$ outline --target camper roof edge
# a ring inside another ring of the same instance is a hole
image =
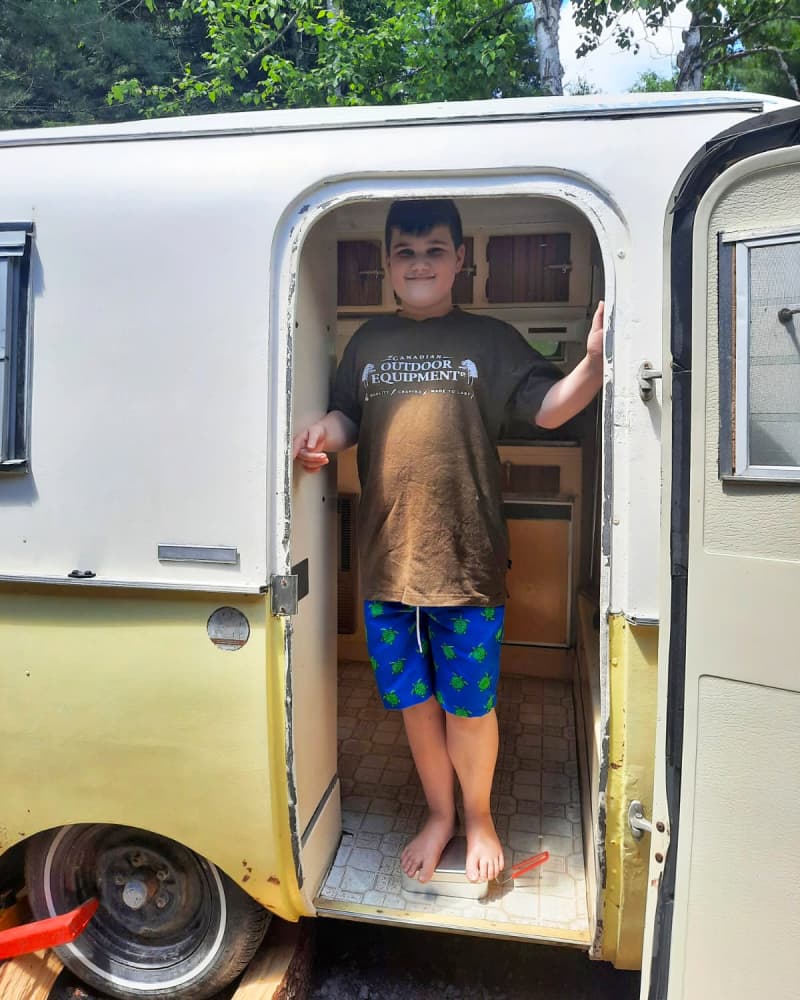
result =
[[[794,102],[767,95],[710,91],[684,94],[662,93],[519,98],[393,106],[372,106],[253,111],[141,120],[104,125],[72,126],[0,132],[0,146],[51,145],[93,142],[186,138],[221,135],[241,135],[386,127],[404,127],[434,124],[466,124],[597,118],[620,118],[737,110],[758,113],[789,105]]]

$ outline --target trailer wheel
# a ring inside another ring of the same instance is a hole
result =
[[[246,967],[264,936],[271,915],[212,864],[172,840],[134,828],[106,825],[71,825],[35,836],[27,848],[25,867],[30,906],[36,920],[66,912],[93,896],[99,896],[101,906],[82,935],[74,943],[55,949],[65,966],[88,984],[110,996],[124,1000],[167,998],[174,1000],[206,1000],[229,984]]]

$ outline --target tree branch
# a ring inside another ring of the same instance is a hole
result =
[[[289,19],[285,25],[277,35],[271,41],[255,52],[247,62],[244,69],[248,72],[258,64],[265,54],[276,46],[293,26],[299,16],[299,11],[296,11]]]
[[[775,55],[794,95],[796,100],[800,100],[800,90],[797,80],[792,73],[785,59],[783,51],[775,46],[764,45],[749,49],[744,49],[724,54],[705,63],[705,67],[709,67],[757,54],[770,53]]]
[[[512,10],[517,7],[526,6],[530,3],[530,0],[511,0],[503,7],[496,11],[475,21],[463,36],[462,43],[467,42],[472,35],[476,32],[481,25],[497,17],[503,17]]]

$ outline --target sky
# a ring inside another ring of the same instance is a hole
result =
[[[627,15],[622,22],[631,25],[641,48],[637,54],[619,49],[609,32],[605,34],[597,50],[580,59],[575,58],[575,50],[579,42],[579,35],[571,15],[572,5],[567,2],[563,4],[559,33],[559,49],[564,72],[564,88],[566,93],[581,77],[599,91],[608,93],[628,91],[643,72],[652,71],[661,76],[670,77],[674,70],[675,58],[682,45],[681,32],[688,25],[690,18],[685,2],[679,4],[670,20],[670,27],[653,34],[645,31],[641,17]]]

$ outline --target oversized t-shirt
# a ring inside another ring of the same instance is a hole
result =
[[[496,446],[500,427],[507,414],[523,415],[533,421],[546,393],[562,373],[541,358],[515,329],[502,321],[454,310],[444,316],[417,321],[391,314],[369,320],[351,337],[337,371],[331,406],[358,424],[358,465],[362,494],[358,515],[359,556],[362,594],[370,600],[397,601],[416,606],[495,605],[504,604],[508,546],[502,508],[500,464]]]

